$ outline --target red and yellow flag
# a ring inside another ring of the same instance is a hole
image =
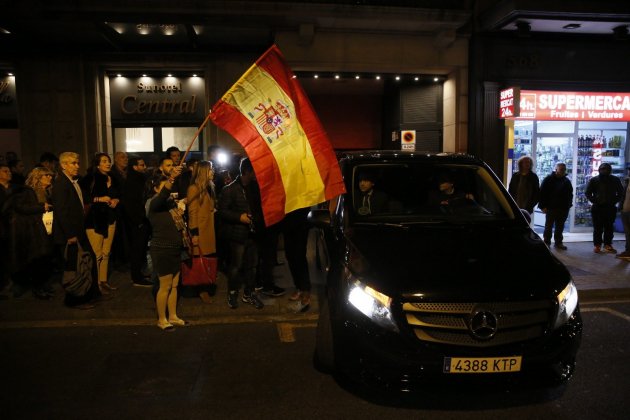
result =
[[[318,204],[345,192],[344,184],[333,148],[308,98],[277,47],[273,45],[247,71],[212,108],[210,118],[215,124],[229,133],[243,146],[252,163],[260,189],[265,222],[268,227],[282,220],[285,214],[293,210]]]

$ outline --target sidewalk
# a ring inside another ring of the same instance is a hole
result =
[[[150,288],[134,287],[128,273],[112,272],[111,283],[119,288],[110,300],[100,302],[94,309],[86,311],[68,308],[63,305],[63,292],[59,284],[56,285],[56,297],[49,301],[37,300],[29,292],[19,298],[10,297],[0,302],[0,328],[72,326],[151,325],[155,324],[155,307]],[[318,298],[323,289],[325,273],[316,267],[314,247],[310,241],[308,253],[313,287],[310,310],[305,313],[293,313],[288,297],[293,290],[292,280],[286,263],[275,267],[274,276],[278,285],[287,289],[287,295],[277,298],[263,297],[265,306],[261,311],[239,300],[239,308],[232,311],[226,303],[227,283],[225,276],[220,272],[217,284],[217,292],[211,304],[205,304],[198,298],[180,298],[178,315],[196,325],[221,323],[315,321],[319,312]],[[613,254],[594,254],[591,242],[572,242],[571,238],[566,238],[567,251],[561,251],[551,248],[554,255],[568,267],[578,288],[582,302],[606,301],[630,298],[630,262],[616,258]],[[621,252],[624,244],[616,241],[615,245]],[[284,262],[284,254],[279,251],[279,259]]]

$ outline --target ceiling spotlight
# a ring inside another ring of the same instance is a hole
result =
[[[433,81],[434,79],[434,82],[438,82],[439,80],[439,78],[438,77],[434,77]]]
[[[296,79],[297,77],[297,75],[293,74],[292,77],[292,79]]]
[[[380,77],[382,76],[379,75],[375,76],[376,81],[377,80],[380,80],[382,78]]]
[[[565,25],[564,24],[563,29],[570,30],[577,29],[581,27],[581,24],[574,23],[570,23],[570,24]]]
[[[319,77],[318,74],[314,74],[313,78],[314,77],[316,79],[320,78]]]
[[[172,74],[168,74],[167,77],[172,77]]]
[[[122,74],[117,74],[117,77],[122,77]]]
[[[14,74],[10,72],[9,71],[8,76],[14,76]]]
[[[417,77],[414,77],[414,81],[419,81],[419,77],[415,76]]]
[[[334,77],[335,79],[339,79],[340,77],[340,75],[336,74]]]
[[[147,74],[142,74],[142,77],[147,77]]]
[[[355,79],[358,79],[356,80],[360,79],[360,76],[359,75],[355,75]]]
[[[401,77],[400,76],[396,76],[395,79],[396,81],[400,81]]]
[[[197,74],[193,74],[192,77],[198,77],[198,75]]]

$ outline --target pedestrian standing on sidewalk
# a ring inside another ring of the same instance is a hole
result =
[[[548,246],[551,244],[552,230],[553,228],[554,243],[555,248],[562,250],[568,249],[563,242],[563,233],[564,225],[568,217],[569,210],[572,206],[573,196],[573,187],[570,181],[566,176],[566,165],[560,162],[556,164],[554,172],[543,179],[540,190],[540,198],[539,207],[546,216],[544,232],[543,235],[544,241]]]
[[[190,231],[193,247],[193,252],[194,256],[200,256],[209,257],[216,254],[216,243],[214,217],[216,200],[213,182],[214,173],[212,163],[208,161],[200,161],[194,167],[192,173],[191,184],[188,186],[187,195],[188,226]],[[191,286],[183,286],[188,289],[186,295],[199,296],[202,301],[208,304],[212,302],[211,295],[215,294],[215,286],[211,284]]]
[[[621,201],[621,219],[623,224],[625,235],[625,250],[621,253],[617,255],[617,258],[625,259],[630,261],[630,167],[627,167],[628,175],[624,181],[624,193],[623,197]]]
[[[147,264],[147,246],[150,233],[150,229],[145,210],[145,200],[146,168],[145,161],[141,158],[137,156],[132,156],[128,161],[127,177],[121,200],[125,203],[124,210],[125,219],[129,227],[130,253],[129,257],[131,277],[134,286],[145,287],[152,287],[152,282],[148,280],[151,277],[142,273]]]
[[[520,208],[527,210],[531,214],[533,215],[534,209],[539,200],[539,178],[532,170],[533,162],[530,156],[522,156],[518,161],[518,171],[514,173],[510,181],[508,190],[510,194],[514,199]]]
[[[256,222],[253,218],[250,201],[253,197],[248,197],[247,188],[250,183],[255,182],[255,174],[249,158],[243,158],[240,164],[240,175],[231,183],[224,188],[219,199],[219,215],[223,221],[222,227],[225,237],[229,244],[230,254],[228,273],[228,306],[233,309],[238,308],[238,297],[240,288],[244,285],[243,302],[251,304],[258,309],[262,309],[264,305],[257,296],[255,292],[255,281],[258,259],[257,246],[255,240],[255,227]]]
[[[52,299],[53,291],[48,282],[53,266],[52,252],[53,250],[52,241],[47,232],[42,217],[44,213],[52,210],[51,197],[52,172],[44,168],[34,168],[28,176],[23,186],[16,186],[11,198],[10,221],[11,271],[12,275],[14,296],[20,296],[30,288],[35,297],[41,299]]]
[[[96,153],[86,176],[80,182],[87,207],[85,218],[86,233],[91,246],[96,256],[96,261],[98,277],[98,286],[101,293],[107,295],[118,288],[110,284],[108,280],[109,270],[109,261],[116,229],[118,215],[116,208],[120,200],[120,190],[114,179],[110,175],[112,165],[110,157],[105,153]]]
[[[602,252],[602,243],[604,246],[603,251],[610,253],[617,253],[612,244],[614,233],[614,226],[617,210],[617,203],[619,203],[623,194],[623,186],[619,178],[612,175],[612,166],[608,163],[602,163],[599,167],[599,175],[592,178],[588,182],[585,194],[587,198],[592,204],[591,210],[593,225],[593,236],[594,252],[598,253]]]
[[[79,161],[79,154],[72,152],[62,152],[59,157],[61,172],[56,178],[52,188],[52,200],[54,208],[53,231],[53,240],[57,253],[65,268],[68,262],[64,257],[64,252],[68,247],[68,259],[76,261],[71,255],[76,255],[78,250],[76,244],[79,243],[84,250],[89,250],[95,260],[86,232],[84,218],[84,196],[78,183]],[[92,270],[92,285],[86,294],[82,296],[77,296],[67,293],[64,302],[66,306],[79,309],[90,309],[94,307],[92,302],[101,296],[97,283],[96,263]]]
[[[150,181],[155,195],[148,202],[148,216],[152,229],[152,234],[150,250],[153,267],[159,279],[159,288],[156,298],[156,305],[158,318],[157,325],[163,331],[173,330],[174,325],[183,326],[189,324],[177,316],[177,289],[180,277],[181,266],[182,236],[181,230],[184,226],[182,213],[178,211],[176,202],[170,195],[172,187],[182,170],[182,166],[177,166],[172,169],[168,177],[158,174]]]

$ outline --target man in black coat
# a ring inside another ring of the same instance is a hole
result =
[[[612,174],[612,166],[608,163],[602,163],[599,167],[599,175],[592,178],[588,182],[585,194],[587,198],[592,204],[591,210],[593,225],[593,234],[594,252],[598,253],[602,252],[601,245],[604,244],[603,252],[617,253],[612,244],[614,228],[614,224],[617,212],[617,203],[619,203],[623,195],[623,186],[620,179]]]
[[[252,209],[254,197],[248,194],[248,190],[255,181],[255,176],[251,162],[246,158],[241,161],[240,170],[240,176],[223,189],[220,197],[218,214],[224,223],[222,229],[230,249],[230,257],[228,271],[228,306],[233,309],[238,308],[238,296],[240,287],[244,284],[243,302],[251,304],[258,309],[262,309],[264,305],[257,297],[255,291],[255,279],[258,256],[255,235],[256,225],[264,222],[255,220]]]
[[[546,216],[545,226],[543,235],[544,241],[548,246],[551,244],[552,230],[555,224],[554,235],[554,244],[557,249],[566,250],[567,248],[563,243],[563,233],[564,225],[568,217],[569,210],[572,206],[573,198],[573,187],[570,181],[566,176],[566,165],[563,163],[557,163],[553,173],[545,177],[541,185],[539,207]]]
[[[132,281],[135,286],[148,287],[152,287],[152,282],[145,278],[142,273],[142,269],[146,265],[147,259],[147,245],[150,232],[148,219],[146,218],[145,205],[146,166],[144,160],[139,157],[134,156],[129,159],[125,188],[123,191],[123,197],[125,217],[128,224],[130,240],[130,268]]]
[[[85,250],[92,251],[87,237],[84,222],[84,207],[83,196],[78,183],[79,161],[79,155],[73,152],[65,152],[60,154],[61,173],[57,176],[54,184],[52,196],[54,212],[53,227],[53,240],[59,256],[63,257],[65,251],[68,247],[68,261],[62,258],[64,266],[76,263],[77,243]],[[65,302],[66,306],[82,309],[93,309],[92,301],[100,296],[95,269],[95,264],[93,264],[92,285],[87,293],[83,296],[77,296],[66,293]]]

